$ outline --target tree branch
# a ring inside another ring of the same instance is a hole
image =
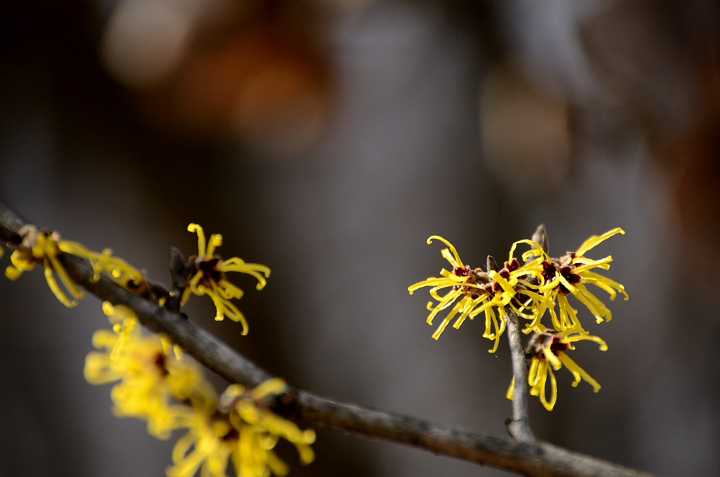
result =
[[[507,422],[507,427],[510,434],[519,441],[524,442],[533,442],[535,439],[530,426],[528,414],[528,364],[525,352],[523,348],[520,333],[520,327],[517,315],[512,309],[508,307],[505,312],[514,379],[513,396],[513,418]]]
[[[566,450],[544,442],[526,442],[478,434],[395,413],[375,410],[335,401],[289,386],[287,391],[276,399],[272,407],[276,413],[293,420],[303,420],[310,424],[354,432],[360,435],[407,444],[433,452],[520,473],[527,476],[588,477],[593,476],[622,477],[653,477],[649,474],[630,469]],[[155,333],[163,333],[198,361],[230,382],[251,386],[255,386],[273,377],[206,331],[197,327],[183,315],[158,306],[150,301],[133,294],[105,276],[93,282],[93,270],[88,261],[74,255],[60,254],[58,258],[72,279],[90,293],[115,305],[125,305],[135,312],[143,326]],[[12,244],[20,244],[19,230],[29,223],[0,203],[0,239]]]

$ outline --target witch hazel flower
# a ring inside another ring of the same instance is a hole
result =
[[[77,300],[84,296],[70,277],[58,259],[61,249],[62,242],[58,233],[45,229],[40,230],[32,225],[26,225],[19,231],[22,238],[20,243],[14,246],[14,250],[10,257],[12,265],[7,267],[5,274],[8,279],[15,280],[27,271],[31,271],[38,265],[42,265],[47,283],[56,298],[67,307],[73,307],[77,305]],[[61,288],[56,279],[56,274],[66,291]]]
[[[245,262],[239,258],[235,257],[225,260],[215,253],[215,249],[222,244],[222,236],[218,234],[212,234],[207,242],[203,229],[200,225],[192,223],[188,227],[188,231],[197,233],[198,239],[198,255],[190,258],[189,286],[184,290],[181,299],[181,305],[185,304],[191,294],[199,296],[208,295],[212,300],[216,308],[215,320],[220,321],[226,316],[232,320],[242,324],[242,334],[246,335],[248,331],[248,325],[244,316],[230,300],[242,298],[244,293],[241,289],[227,280],[226,273],[235,272],[249,274],[258,280],[256,287],[259,291],[266,285],[270,272],[270,268],[264,265]]]
[[[623,285],[596,272],[595,269],[608,270],[612,261],[612,255],[596,260],[586,257],[586,253],[612,236],[626,233],[620,228],[615,228],[599,236],[591,236],[575,251],[568,252],[560,258],[551,258],[538,243],[528,240],[523,240],[516,243],[528,243],[532,249],[523,254],[523,258],[538,257],[532,263],[536,275],[542,276],[535,290],[546,298],[540,304],[533,320],[524,331],[527,333],[544,329],[540,321],[546,309],[550,313],[554,329],[562,331],[570,331],[585,332],[577,317],[577,312],[567,300],[568,295],[572,295],[592,313],[598,323],[612,320],[612,312],[586,285],[593,285],[608,293],[610,300],[614,300],[618,293],[622,294],[627,301],[629,298]],[[556,303],[559,312],[554,311]]]
[[[558,370],[564,366],[571,373],[575,379],[571,386],[576,387],[581,381],[585,381],[593,387],[594,392],[598,392],[602,386],[568,356],[568,351],[575,349],[573,343],[580,341],[592,341],[598,343],[602,352],[607,350],[607,344],[600,337],[574,332],[558,332],[552,329],[546,329],[542,332],[536,332],[531,339],[528,349],[530,357],[530,366],[528,376],[528,383],[530,387],[530,395],[538,396],[542,404],[548,411],[552,411],[557,401],[557,382],[554,372]],[[514,377],[506,396],[509,400],[513,400]],[[550,396],[547,395],[547,384],[550,380]]]
[[[215,477],[225,477],[227,468],[231,463],[237,476],[252,477],[286,476],[290,468],[274,451],[276,444],[283,439],[293,444],[298,452],[301,464],[310,464],[314,459],[314,453],[310,445],[315,442],[315,432],[311,429],[301,430],[294,423],[274,414],[263,402],[271,395],[283,392],[287,386],[281,378],[274,378],[262,383],[252,390],[237,384],[230,385],[219,399],[217,410],[210,413],[197,412],[180,421],[178,429],[185,428],[188,432],[177,441],[172,454],[173,465],[167,469],[167,477],[192,477],[199,471],[202,476]]]
[[[430,287],[429,293],[438,303],[429,302],[427,307],[430,312],[426,322],[432,325],[434,318],[442,311],[451,308],[432,336],[436,341],[450,322],[455,319],[453,327],[458,329],[467,318],[472,319],[484,311],[486,324],[484,337],[495,342],[490,353],[496,352],[501,337],[506,327],[505,308],[509,307],[522,316],[526,316],[524,311],[540,298],[538,294],[524,285],[527,275],[534,273],[532,269],[520,265],[516,259],[505,262],[505,266],[499,271],[493,270],[484,271],[480,268],[473,268],[463,263],[455,247],[448,241],[442,237],[435,235],[429,238],[427,243],[431,244],[433,240],[439,240],[448,247],[441,251],[442,255],[452,266],[452,270],[442,269],[439,277],[430,277],[409,287],[410,294],[422,287]],[[448,289],[444,296],[438,292]]]

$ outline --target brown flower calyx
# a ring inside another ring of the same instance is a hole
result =
[[[488,273],[485,272],[479,267],[472,270],[468,264],[464,268],[455,266],[453,269],[453,274],[459,277],[467,277],[465,283],[472,285],[479,285],[483,287],[481,288],[470,286],[455,285],[454,289],[461,290],[470,297],[475,298],[480,296],[488,292],[487,286],[491,285],[492,281],[489,277]]]
[[[219,269],[223,262],[223,260],[219,255],[215,255],[211,258],[200,257],[193,255],[188,260],[186,271],[188,280],[192,278],[198,271],[202,272],[202,283],[208,285],[213,282],[216,283],[226,279],[225,273]]]
[[[545,358],[544,350],[549,348],[554,355],[557,356],[561,353],[566,351],[570,348],[570,344],[564,341],[558,336],[558,332],[553,329],[547,328],[543,333],[537,332],[531,337],[526,350],[526,355],[537,359],[544,360]]]
[[[32,263],[39,264],[43,263],[44,256],[38,257],[33,254],[33,250],[37,244],[39,234],[53,242],[55,250],[58,251],[57,244],[61,238],[59,233],[48,228],[39,229],[34,225],[29,224],[22,227],[19,232],[22,240],[16,244],[10,244],[18,254],[20,259]]]
[[[560,258],[553,258],[543,261],[542,266],[543,268],[542,275],[546,283],[556,280],[558,275],[561,275],[569,284],[574,285],[582,281],[582,276],[573,272],[577,266],[574,262],[576,256],[575,252],[568,252],[566,255]],[[564,295],[568,295],[571,292],[561,283],[558,288]]]

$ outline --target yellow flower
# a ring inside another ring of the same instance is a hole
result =
[[[433,235],[426,241],[430,245],[434,239],[439,240],[449,247],[442,250],[442,256],[453,266],[452,271],[444,269],[440,271],[441,277],[432,277],[412,285],[408,289],[411,294],[418,289],[426,286],[431,287],[429,293],[438,303],[429,302],[427,307],[430,312],[427,321],[430,325],[439,312],[455,304],[431,337],[437,340],[449,323],[457,316],[453,327],[458,329],[467,318],[474,319],[480,312],[485,312],[486,324],[484,337],[495,341],[490,353],[496,352],[499,343],[499,339],[506,328],[505,307],[509,306],[521,316],[531,318],[523,310],[529,310],[542,298],[527,286],[527,276],[536,273],[531,267],[522,266],[514,259],[506,262],[504,268],[497,272],[492,270],[485,272],[480,268],[473,269],[462,262],[456,249],[450,242],[439,236]],[[446,288],[451,288],[445,295],[439,295],[439,291]],[[497,314],[493,308],[497,308]]]
[[[536,288],[538,293],[546,297],[545,302],[539,302],[539,307],[534,320],[524,331],[542,331],[540,320],[546,308],[550,312],[554,328],[560,331],[585,332],[577,319],[577,312],[567,301],[567,295],[571,294],[587,307],[599,323],[604,320],[611,321],[612,312],[587,288],[586,284],[592,284],[607,292],[613,301],[619,291],[627,301],[628,297],[623,285],[592,271],[595,268],[608,270],[613,257],[609,256],[599,260],[593,260],[584,256],[585,253],[613,235],[626,233],[620,228],[615,228],[599,236],[591,236],[574,252],[570,252],[558,259],[550,258],[537,243],[527,240],[516,242],[530,244],[533,249],[523,254],[523,258],[541,256],[533,262],[532,268],[543,277]],[[556,302],[559,309],[559,314],[554,311]]]
[[[43,265],[46,280],[51,290],[62,304],[72,308],[77,305],[76,299],[82,298],[83,294],[74,283],[58,260],[60,237],[56,232],[41,230],[31,225],[26,225],[21,230],[22,242],[16,246],[14,251],[10,257],[12,264],[6,268],[5,276],[11,280],[16,280],[23,272],[33,270],[38,263]],[[71,300],[60,287],[55,278],[54,273],[58,275],[64,287],[72,297]]]
[[[181,427],[188,427],[189,431],[177,441],[173,449],[172,458],[174,465],[168,468],[166,472],[168,477],[193,477],[202,466],[202,477],[225,477],[229,458],[236,445],[237,436],[235,431],[226,420],[196,413],[187,418]]]
[[[566,354],[568,350],[574,349],[572,343],[583,340],[593,341],[599,344],[601,351],[607,351],[607,344],[599,337],[573,332],[560,332],[550,329],[544,331],[536,333],[531,340],[533,354],[528,375],[528,383],[530,387],[530,394],[539,398],[544,407],[549,411],[553,409],[557,399],[557,382],[552,370],[558,370],[564,365],[573,375],[576,380],[571,384],[576,387],[582,379],[588,382],[597,393],[602,387],[571,359]],[[551,384],[551,392],[549,401],[546,392],[546,384],[549,376]],[[513,396],[514,377],[506,396],[511,400]]]
[[[111,249],[106,249],[101,253],[90,251],[83,245],[77,242],[61,240],[59,233],[46,230],[38,230],[36,226],[28,225],[21,229],[22,242],[16,246],[11,258],[12,265],[8,266],[5,275],[12,280],[17,279],[23,272],[33,270],[37,264],[43,264],[45,271],[45,275],[48,285],[59,300],[68,307],[73,307],[77,305],[77,300],[84,296],[71,279],[57,258],[60,252],[75,255],[88,259],[95,272],[92,280],[96,281],[104,270],[118,283],[132,292],[143,296],[150,297],[151,293],[150,287],[141,273],[121,259],[113,256]],[[73,299],[67,297],[56,281],[53,272],[57,274],[65,288]]]
[[[134,312],[129,308],[123,305],[114,306],[109,302],[105,301],[102,305],[103,312],[107,315],[110,322],[113,326],[113,332],[117,335],[117,339],[114,344],[110,353],[110,358],[115,358],[122,350],[125,344],[133,338],[139,337],[138,319]]]
[[[283,476],[287,474],[289,468],[272,450],[281,437],[294,444],[298,451],[303,464],[309,463],[315,458],[310,445],[315,441],[315,433],[311,430],[300,431],[295,424],[272,413],[261,404],[261,400],[271,394],[281,392],[286,386],[281,379],[272,379],[249,391],[239,385],[230,385],[221,399],[221,413],[215,413],[211,416],[197,413],[179,427],[187,427],[188,431],[177,443],[173,451],[173,466],[167,470],[168,477],[193,477],[200,468],[201,475],[209,477],[224,477],[228,462],[232,462],[236,475],[244,477],[266,477],[272,474]]]
[[[134,337],[125,341],[122,346],[118,346],[119,336],[111,332],[103,330],[94,333],[93,343],[96,348],[105,348],[106,352],[93,352],[87,356],[84,370],[85,378],[89,383],[98,385],[120,380],[110,392],[114,404],[113,411],[117,417],[134,417],[148,420],[148,432],[160,438],[166,438],[170,435],[167,432],[168,422],[173,421],[173,415],[170,411],[169,401],[170,397],[169,389],[163,382],[168,372],[159,342],[155,342]],[[122,350],[113,354],[114,349]]]
[[[87,381],[95,385],[118,381],[111,391],[115,414],[120,417],[129,416],[148,420],[148,432],[159,438],[168,438],[170,430],[177,427],[176,421],[191,411],[185,406],[174,405],[172,401],[189,402],[195,407],[206,409],[216,400],[214,391],[204,378],[199,368],[186,359],[179,359],[167,351],[158,335],[143,336],[134,313],[126,307],[104,304],[103,308],[115,325],[114,331],[100,330],[93,335],[93,346],[104,351],[90,353],[86,359],[84,373]]]
[[[214,302],[217,312],[215,319],[219,321],[226,316],[231,319],[242,324],[242,335],[247,334],[248,326],[244,316],[230,300],[234,298],[238,299],[242,297],[243,291],[225,278],[226,272],[237,272],[249,274],[258,279],[257,290],[262,289],[266,284],[266,279],[270,274],[270,269],[266,266],[258,264],[247,263],[236,257],[224,260],[218,255],[214,255],[215,247],[222,245],[222,236],[218,234],[212,234],[207,244],[202,227],[196,224],[189,224],[188,231],[198,233],[198,256],[193,259],[193,269],[188,288],[184,291],[181,300],[181,305],[185,303],[191,293],[199,296],[207,294]]]
[[[310,463],[315,457],[310,445],[316,440],[314,430],[301,430],[293,423],[284,419],[270,411],[264,401],[269,395],[281,392],[287,387],[282,379],[271,379],[251,390],[238,385],[230,385],[219,401],[210,384],[204,379],[200,370],[181,355],[173,355],[169,341],[157,336],[143,336],[135,315],[128,307],[114,306],[106,302],[102,307],[113,326],[113,331],[103,330],[96,332],[93,337],[94,346],[104,351],[91,353],[86,358],[85,377],[91,384],[101,384],[118,381],[110,392],[114,405],[113,412],[120,417],[129,416],[147,420],[149,434],[165,440],[173,430],[185,429],[186,433],[175,445],[172,456],[173,465],[166,470],[169,477],[193,477],[199,470],[203,477],[225,477],[229,462],[234,468],[237,476],[248,477],[285,476],[289,467],[272,451],[279,439],[284,439],[296,446],[302,464]]]
[[[95,252],[88,249],[83,245],[77,242],[67,241],[59,241],[59,248],[64,252],[85,258],[89,260],[94,271],[93,281],[96,281],[104,270],[114,281],[130,291],[138,295],[150,298],[150,286],[146,281],[142,273],[122,259],[112,255],[112,249],[106,248],[100,253]]]

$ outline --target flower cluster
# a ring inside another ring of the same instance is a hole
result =
[[[599,236],[590,236],[576,251],[570,252],[559,258],[551,258],[538,243],[528,240],[523,240],[515,243],[510,253],[511,259],[516,246],[521,243],[528,243],[532,249],[523,254],[522,259],[536,258],[524,265],[541,274],[541,280],[534,288],[546,298],[540,302],[541,307],[534,313],[534,320],[525,328],[526,333],[543,330],[540,320],[547,308],[552,318],[553,325],[557,331],[570,331],[585,332],[577,318],[577,311],[568,303],[567,296],[571,294],[579,301],[595,316],[597,323],[611,320],[612,314],[605,304],[590,291],[586,285],[593,285],[608,293],[610,300],[614,300],[619,291],[627,301],[628,296],[622,285],[593,271],[593,269],[608,270],[613,257],[607,256],[599,260],[594,260],[584,256],[585,253],[607,239],[617,234],[625,234],[621,228],[615,228]],[[556,304],[559,312],[555,311]]]
[[[271,395],[283,392],[286,384],[281,380],[273,379],[253,389],[246,389],[238,385],[231,385],[219,399],[199,368],[164,336],[143,334],[134,311],[121,305],[114,307],[106,301],[102,308],[113,326],[111,330],[100,330],[93,335],[93,346],[99,350],[87,356],[84,371],[87,381],[93,384],[115,383],[111,392],[114,414],[120,417],[133,417],[146,421],[149,434],[166,440],[174,430],[184,430],[185,434],[174,447],[172,458],[173,464],[167,471],[168,477],[192,477],[199,471],[203,477],[223,477],[231,464],[240,477],[267,477],[271,474],[282,476],[287,474],[288,466],[272,451],[281,437],[295,445],[302,463],[310,463],[315,457],[310,445],[316,440],[313,430],[302,431],[294,424],[274,414],[265,403]],[[225,278],[228,272],[246,273],[257,279],[257,289],[263,289],[271,270],[264,265],[247,263],[236,257],[225,260],[214,252],[222,243],[222,236],[214,233],[207,242],[202,227],[190,223],[188,230],[198,235],[198,255],[172,265],[174,291],[147,282],[142,273],[106,249],[99,253],[91,251],[79,243],[61,240],[58,233],[29,225],[21,229],[18,243],[10,243],[14,250],[10,258],[12,264],[6,268],[6,276],[13,280],[40,264],[44,267],[47,282],[53,293],[64,304],[72,308],[83,295],[61,262],[61,253],[88,259],[94,273],[91,280],[96,282],[103,273],[126,289],[164,307],[172,297],[175,306],[185,304],[192,294],[210,296],[217,310],[216,321],[227,317],[242,324],[242,335],[247,334],[248,328],[245,317],[230,300],[241,298],[243,291]]]
[[[77,299],[83,298],[83,293],[79,290],[58,259],[60,252],[75,255],[88,259],[94,271],[93,280],[97,280],[103,271],[124,287],[142,296],[146,296],[150,289],[141,272],[137,270],[123,260],[113,256],[111,249],[106,249],[101,253],[91,251],[79,243],[60,239],[60,235],[56,232],[44,229],[40,230],[32,225],[26,225],[19,231],[22,238],[20,243],[14,246],[14,250],[10,258],[13,265],[8,266],[5,273],[6,277],[12,280],[17,279],[23,272],[33,270],[38,264],[43,265],[47,283],[60,302],[69,307],[77,306]],[[59,277],[64,287],[72,298],[68,298],[55,278],[55,274]]]
[[[228,461],[231,461],[237,475],[241,477],[265,477],[271,474],[282,476],[288,474],[289,468],[272,450],[281,437],[296,446],[302,465],[314,461],[314,452],[310,446],[315,440],[315,432],[310,429],[302,431],[293,423],[274,414],[262,404],[269,395],[282,392],[285,388],[284,380],[276,378],[265,382],[250,391],[239,385],[230,385],[220,398],[220,405],[212,415],[199,413],[184,420],[181,425],[189,430],[177,443],[173,451],[173,466],[167,470],[168,477],[192,477],[202,465],[202,476],[224,477]]]
[[[106,303],[103,308],[114,326],[112,331],[102,330],[95,333],[92,344],[101,351],[90,353],[86,360],[85,377],[91,384],[103,384],[117,381],[111,392],[115,414],[120,417],[133,417],[147,421],[149,434],[161,439],[167,439],[173,430],[185,430],[186,434],[177,441],[172,454],[173,465],[167,469],[167,477],[192,477],[200,470],[202,476],[223,477],[230,462],[239,477],[268,477],[271,473],[280,476],[287,474],[287,465],[274,453],[273,448],[281,437],[296,445],[302,463],[309,463],[315,458],[310,445],[315,441],[315,433],[311,430],[300,431],[296,425],[272,413],[263,403],[268,396],[284,391],[285,383],[278,379],[270,380],[249,391],[237,385],[230,386],[220,400],[197,366],[179,351],[171,352],[168,342],[155,335],[143,335],[133,311],[123,306],[113,307]]]
[[[84,373],[87,381],[96,385],[119,381],[112,389],[113,411],[117,417],[133,417],[146,420],[148,424],[148,432],[155,437],[166,439],[178,420],[192,409],[207,408],[214,399],[214,392],[205,381],[199,368],[181,354],[174,355],[157,335],[143,335],[135,315],[129,308],[122,306],[112,307],[107,301],[102,307],[113,325],[113,330],[99,330],[93,336],[93,346],[103,351],[89,353],[86,359]],[[174,402],[189,402],[191,407],[178,405]]]
[[[60,239],[59,233],[47,230],[38,230],[35,226],[27,225],[20,230],[21,242],[14,246],[14,251],[10,258],[12,263],[6,270],[6,276],[13,281],[24,272],[32,270],[39,264],[44,266],[47,283],[57,298],[68,307],[73,307],[83,295],[58,259],[60,252],[88,259],[94,271],[92,280],[97,281],[103,272],[121,286],[134,293],[161,305],[165,304],[168,298],[176,293],[167,291],[159,285],[149,283],[141,272],[122,259],[115,256],[109,247],[99,253],[90,250],[80,243]],[[191,294],[210,296],[216,308],[215,320],[222,320],[225,316],[242,324],[242,334],[247,335],[248,327],[245,317],[230,300],[242,298],[243,291],[226,279],[227,272],[238,272],[251,275],[259,281],[256,287],[260,291],[266,284],[271,271],[267,266],[246,262],[236,257],[225,260],[214,252],[222,243],[222,236],[214,233],[207,242],[202,227],[196,224],[190,224],[187,229],[198,234],[198,255],[191,257],[181,272],[186,286],[178,294],[181,306],[186,303]],[[63,291],[55,278],[56,274],[67,291]]]
[[[453,328],[459,328],[467,318],[472,319],[483,311],[485,315],[485,330],[484,337],[494,342],[490,352],[497,350],[500,337],[506,328],[506,313],[512,311],[526,322],[523,333],[534,333],[531,339],[531,363],[529,379],[532,394],[540,397],[542,403],[550,411],[556,402],[556,381],[552,370],[558,370],[563,364],[576,378],[575,385],[582,379],[592,384],[596,392],[601,387],[569,358],[566,353],[575,341],[588,340],[599,342],[603,351],[607,349],[605,343],[585,330],[578,319],[578,312],[567,299],[571,294],[591,312],[598,323],[611,320],[612,314],[605,304],[588,289],[588,285],[593,285],[608,293],[611,301],[620,293],[627,300],[628,296],[621,284],[599,274],[596,270],[608,270],[612,257],[595,260],[584,256],[587,252],[613,235],[625,233],[621,228],[615,228],[599,236],[591,236],[575,251],[558,258],[550,257],[540,241],[520,240],[511,247],[508,260],[500,270],[473,268],[463,263],[451,243],[439,236],[431,236],[427,241],[440,240],[447,246],[441,253],[453,268],[441,270],[440,277],[431,277],[408,287],[411,294],[421,287],[430,287],[430,295],[438,303],[428,302],[429,315],[427,319],[429,325],[442,310],[450,310],[432,336],[436,340],[454,318]],[[523,265],[515,256],[515,250],[523,243],[531,248],[522,254]],[[551,398],[546,400],[545,387],[549,375],[551,384]],[[546,327],[541,321],[548,314],[553,328]],[[438,293],[445,289],[450,289],[444,294]]]
[[[496,352],[500,337],[506,328],[505,307],[509,307],[519,314],[524,315],[523,311],[531,304],[536,302],[541,297],[530,289],[527,277],[533,272],[519,265],[518,260],[512,259],[499,271],[490,270],[486,272],[479,268],[474,269],[463,263],[455,247],[445,239],[439,236],[431,236],[428,240],[429,245],[434,239],[443,242],[448,248],[442,250],[442,255],[453,267],[451,271],[443,269],[440,273],[442,277],[431,277],[408,287],[410,294],[422,287],[430,286],[430,296],[439,302],[438,304],[428,303],[429,314],[427,321],[430,325],[438,313],[455,304],[432,336],[436,341],[450,322],[455,318],[454,328],[458,329],[467,318],[474,319],[481,311],[485,313],[486,325],[484,337],[494,341],[494,345],[490,352]],[[439,295],[439,290],[451,288],[445,295]],[[523,302],[519,301],[518,291],[522,289]]]

